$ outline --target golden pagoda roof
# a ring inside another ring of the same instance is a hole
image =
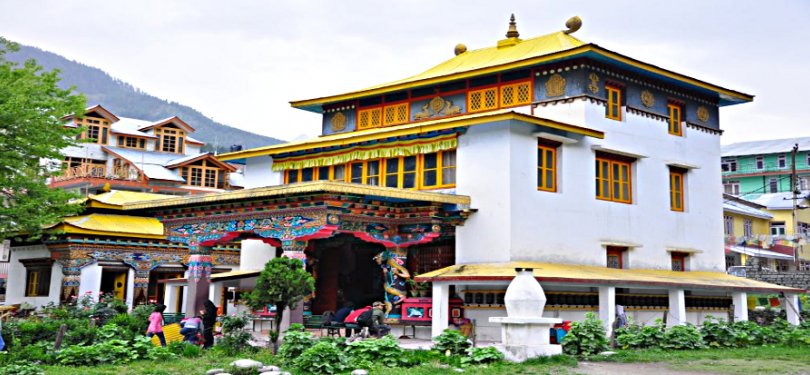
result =
[[[103,214],[93,213],[95,214],[84,215],[64,218],[62,222],[51,227],[53,229],[66,233],[134,237],[156,239],[164,239],[163,227],[162,223],[157,219],[152,217],[143,217],[120,215]]]
[[[604,138],[604,132],[580,126],[568,124],[531,115],[516,112],[512,109],[503,109],[487,112],[470,114],[427,121],[421,121],[403,125],[388,127],[367,129],[356,131],[327,135],[305,140],[278,144],[218,155],[217,158],[224,161],[261,156],[270,156],[299,151],[338,146],[346,146],[357,143],[430,132],[507,120],[517,120],[583,135],[598,138]]]
[[[458,55],[419,74],[403,79],[342,94],[289,102],[294,107],[321,113],[321,105],[350,100],[403,90],[516,69],[526,68],[539,64],[580,57],[588,57],[596,60],[620,64],[632,71],[639,71],[663,77],[665,79],[716,93],[719,97],[721,104],[731,104],[752,101],[754,96],[725,88],[639,61],[590,43],[586,43],[570,35],[575,30],[561,31],[523,40],[516,37],[508,37],[500,41],[494,46],[468,51],[464,45],[457,45],[456,50]]]
[[[123,191],[113,190],[115,191],[106,192],[101,194],[89,195],[87,199],[87,207],[98,208],[121,209],[124,204],[132,202],[150,201],[155,200],[171,198],[176,196],[171,195],[147,193],[139,192]]]
[[[516,275],[515,268],[532,268],[534,276],[541,282],[567,283],[593,285],[638,286],[653,286],[704,289],[746,290],[750,291],[804,293],[804,290],[729,275],[721,272],[656,270],[646,269],[616,269],[604,267],[568,264],[522,261],[498,263],[460,264],[447,267],[419,275],[415,279],[420,282],[449,281],[489,281],[498,280],[509,281]]]

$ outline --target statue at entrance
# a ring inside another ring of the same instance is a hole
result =
[[[404,266],[404,258],[388,250],[386,250],[374,256],[374,260],[381,266],[383,273],[383,279],[385,295],[385,314],[390,313],[394,306],[399,304],[406,298],[407,286],[406,281],[410,276],[409,272]]]

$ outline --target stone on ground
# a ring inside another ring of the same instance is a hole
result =
[[[225,370],[220,368],[214,368],[216,369],[211,369],[207,371],[206,370],[206,375],[216,375],[220,374],[225,373]]]
[[[261,373],[274,372],[279,372],[281,371],[279,367],[270,365],[266,365],[262,367],[257,370]]]
[[[263,365],[262,363],[254,360],[248,359],[241,359],[234,361],[229,365],[240,369],[258,369],[262,367]]]
[[[351,375],[367,375],[369,374],[367,370],[363,369],[357,369],[353,371],[352,371]]]

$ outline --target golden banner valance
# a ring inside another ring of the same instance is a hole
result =
[[[352,161],[418,155],[457,148],[457,134],[428,139],[416,139],[391,143],[352,147],[347,149],[320,154],[274,159],[272,170],[277,171],[344,164]]]

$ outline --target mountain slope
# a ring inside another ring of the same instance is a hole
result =
[[[155,121],[176,115],[194,127],[196,131],[192,136],[207,143],[205,150],[213,150],[216,144],[219,151],[227,151],[231,145],[241,145],[246,149],[284,142],[281,140],[264,136],[231,127],[212,120],[193,108],[181,104],[160,99],[141,91],[130,84],[114,78],[102,70],[69,60],[59,55],[33,47],[20,45],[20,51],[5,55],[9,61],[21,62],[32,58],[48,70],[57,69],[61,70],[59,87],[76,86],[77,90],[86,96],[88,105],[100,104],[118,116]]]

